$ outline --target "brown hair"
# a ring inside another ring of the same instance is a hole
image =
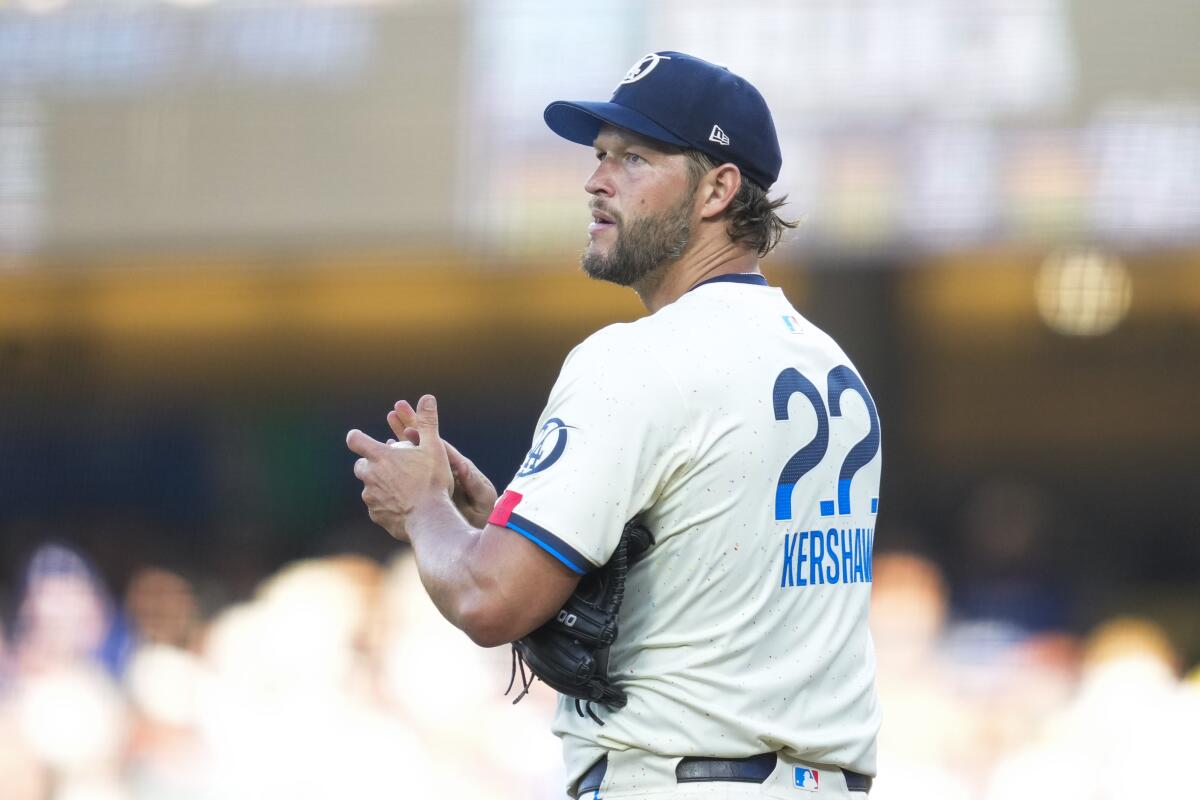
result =
[[[776,213],[787,202],[787,195],[772,200],[765,190],[743,174],[743,180],[737,193],[725,212],[728,219],[727,232],[733,242],[742,242],[756,250],[759,257],[764,257],[780,242],[785,230],[797,228],[799,220],[785,220]],[[690,149],[685,152],[688,158],[689,180],[693,188],[706,173],[723,163],[698,150]]]

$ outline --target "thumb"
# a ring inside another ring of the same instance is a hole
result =
[[[421,445],[440,443],[438,413],[436,399],[433,395],[423,395],[419,401],[416,411],[416,427],[420,435]]]
[[[485,476],[471,460],[466,457],[449,442],[443,441],[442,443],[446,451],[452,471],[469,497],[476,498],[490,494],[494,494],[495,490],[489,479]]]
[[[468,482],[472,482],[474,465],[471,461],[461,454],[459,450],[447,441],[443,441],[442,443],[446,452],[452,471],[465,486]]]

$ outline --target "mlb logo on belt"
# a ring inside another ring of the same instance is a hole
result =
[[[814,792],[818,791],[819,787],[819,771],[817,770],[800,767],[794,767],[794,787],[807,791]]]

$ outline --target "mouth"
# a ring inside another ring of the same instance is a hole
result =
[[[588,227],[588,232],[593,235],[598,233],[615,227],[616,223],[612,216],[598,209],[592,208],[592,221]]]

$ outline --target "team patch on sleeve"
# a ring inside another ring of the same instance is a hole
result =
[[[533,542],[550,554],[577,574],[583,575],[591,568],[587,559],[567,543],[527,518],[514,512],[517,505],[524,499],[522,494],[508,489],[499,499],[488,519],[489,523],[510,529]]]
[[[539,429],[532,447],[522,464],[517,477],[529,476],[546,470],[559,460],[565,451],[569,433],[573,426],[566,425],[560,418],[551,418]]]

